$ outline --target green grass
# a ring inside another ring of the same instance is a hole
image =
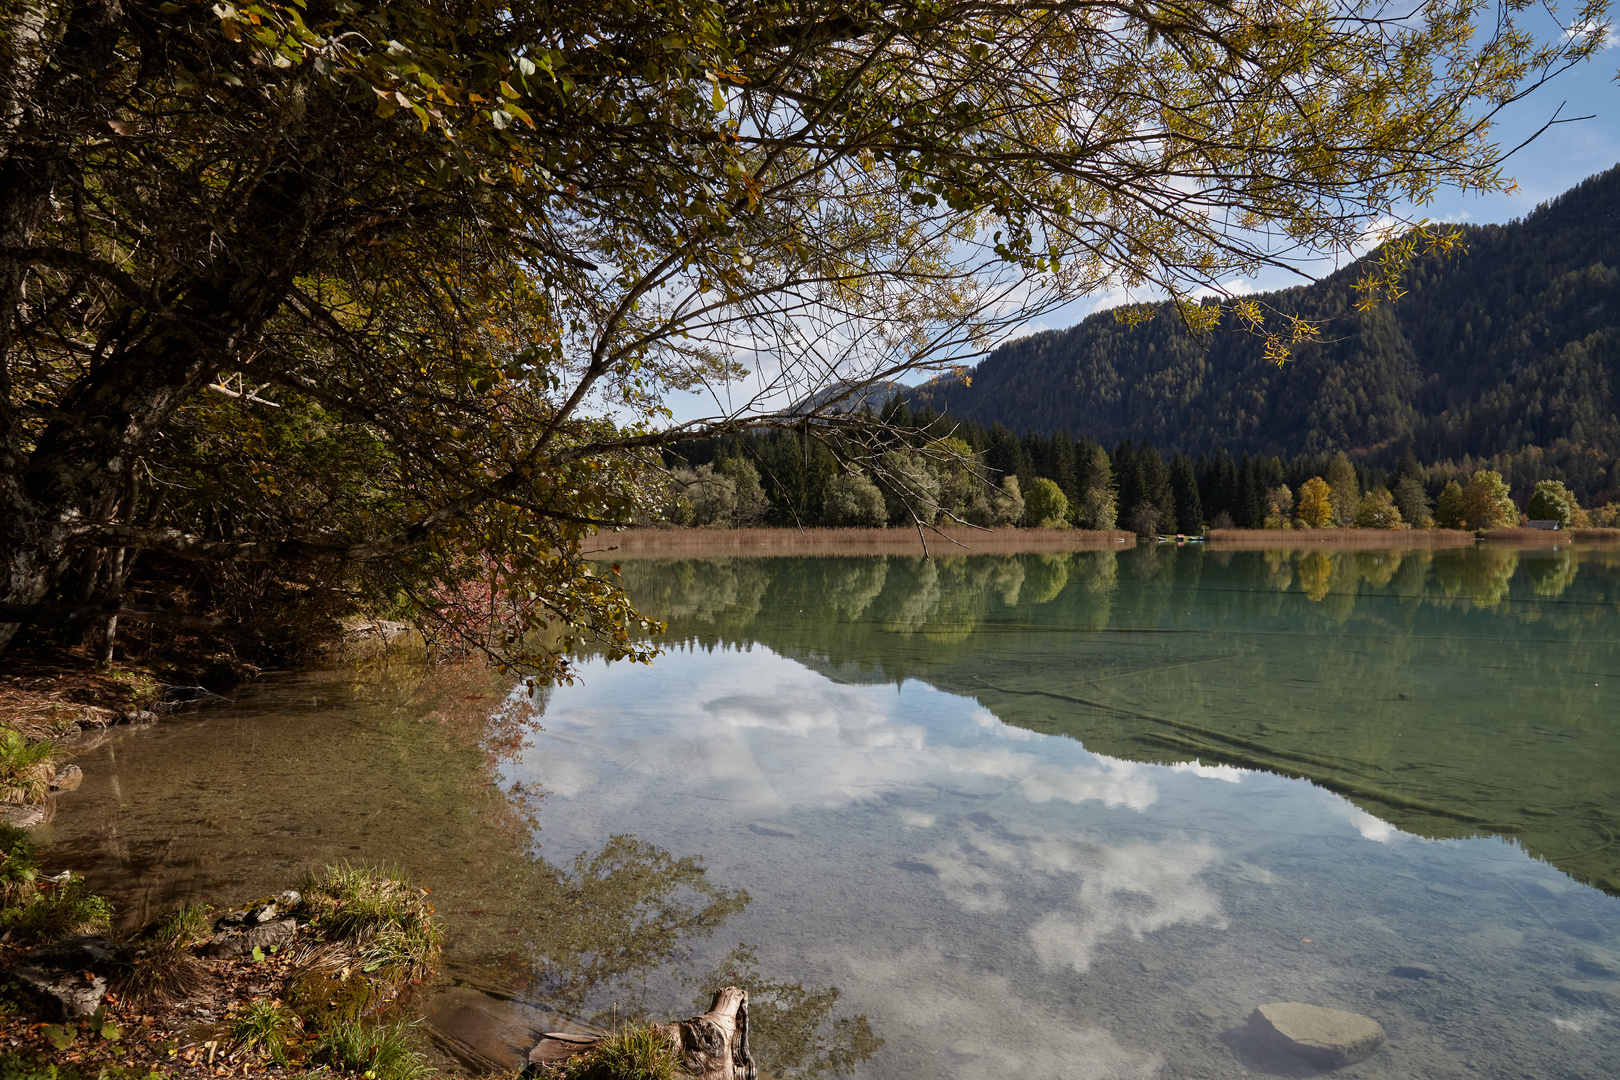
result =
[[[111,904],[103,898],[88,892],[82,878],[73,877],[62,883],[51,882],[49,889],[36,887],[33,899],[19,905],[0,909],[0,928],[9,929],[15,938],[25,941],[49,941],[80,934],[107,932],[113,911]]]
[[[35,893],[35,881],[38,875],[37,850],[26,830],[7,824],[0,824],[0,909],[21,905],[32,899]]]
[[[10,729],[0,729],[0,804],[34,804],[43,801],[48,792],[53,773],[51,761],[55,751],[55,745],[49,740],[31,741],[18,732]]]
[[[0,823],[0,930],[10,931],[15,939],[23,941],[48,941],[71,935],[106,931],[109,927],[113,908],[105,899],[87,892],[82,878],[74,877],[61,881],[39,878],[36,846],[27,831]]]
[[[278,1064],[286,1064],[289,1042],[298,1029],[297,1018],[284,1007],[266,1002],[254,1002],[233,1023],[232,1036],[243,1047],[256,1051]]]
[[[151,674],[128,669],[115,667],[108,673],[113,680],[129,686],[131,691],[130,705],[134,708],[142,709],[159,701],[162,696],[162,687]]]
[[[358,1021],[343,1021],[321,1033],[312,1052],[313,1060],[338,1072],[360,1075],[370,1080],[426,1080],[433,1074],[424,1056],[416,1049],[416,1031],[413,1025],[400,1022],[375,1024]]]
[[[380,869],[344,863],[307,878],[301,888],[313,930],[328,940],[344,942],[353,950],[362,971],[376,980],[398,984],[422,978],[431,972],[439,954],[444,933],[424,890],[414,889],[404,878]]]
[[[553,1080],[672,1080],[681,1062],[680,1050],[653,1027],[627,1029],[604,1039],[585,1053],[552,1066],[547,1076]]]

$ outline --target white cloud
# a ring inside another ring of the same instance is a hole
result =
[[[1620,35],[1612,23],[1601,25],[1602,36],[1599,51],[1606,51],[1613,48],[1620,43]],[[1566,39],[1572,39],[1578,36],[1586,35],[1600,29],[1598,25],[1588,21],[1582,21],[1571,25],[1565,32]]]
[[[619,694],[642,681],[659,703],[658,716],[637,739],[608,748],[620,768],[677,788],[719,789],[741,817],[778,813],[794,807],[820,807],[902,800],[907,790],[1013,791],[1031,803],[1057,801],[1146,809],[1159,797],[1148,766],[1090,755],[1077,762],[1057,761],[1035,750],[978,742],[967,747],[943,741],[937,731],[914,720],[889,686],[842,686],[762,648],[749,653],[692,654],[685,666],[689,683],[673,687],[656,682],[672,678],[673,665],[660,673],[624,668],[613,676]],[[547,715],[547,733],[529,753],[550,790],[576,798],[595,781],[583,766],[568,766],[567,739],[610,721],[609,708],[595,702],[589,686],[566,711],[554,703]],[[983,709],[932,689],[920,689],[913,699],[945,703],[980,741],[986,731],[1013,743],[1027,746],[1034,734],[1004,726]],[[711,687],[755,687],[754,692],[714,694]]]
[[[885,1037],[900,1045],[927,1045],[944,1042],[944,1052],[927,1063],[930,1076],[979,1080],[991,1077],[1017,1077],[1021,1080],[1148,1080],[1163,1071],[1163,1057],[1157,1052],[1126,1047],[1108,1030],[1056,1012],[1053,1005],[1031,1000],[1012,979],[961,964],[931,942],[898,949],[878,947],[844,948],[834,958],[848,973],[842,981],[850,1009],[880,1012],[885,1018]]]
[[[1172,772],[1193,774],[1204,778],[1215,779],[1239,784],[1248,770],[1226,765],[1204,765],[1199,759],[1192,762],[1175,763],[1169,766]]]
[[[912,829],[926,829],[933,828],[936,822],[936,815],[908,809],[900,809],[899,814],[900,820],[905,827]]]

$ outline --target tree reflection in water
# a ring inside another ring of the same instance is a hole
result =
[[[707,1009],[714,986],[735,985],[746,989],[749,995],[751,1051],[764,1075],[796,1080],[847,1074],[877,1052],[885,1041],[874,1033],[866,1016],[832,1018],[840,993],[839,988],[809,989],[798,983],[772,981],[759,972],[754,949],[741,943],[711,971],[692,982],[694,1012]]]
[[[1426,837],[1491,834],[1514,839],[1583,881],[1620,893],[1620,810],[1607,761],[1620,749],[1600,673],[1615,670],[1614,611],[1620,609],[1620,552],[1601,548],[1527,552],[1488,543],[1461,549],[1207,551],[1164,545],[1052,555],[626,561],[622,572],[631,595],[648,615],[669,619],[668,643],[700,648],[765,646],[840,681],[902,683],[909,678],[974,698],[1007,724],[1073,736],[1097,753],[1149,762],[1204,760],[1306,777],[1349,797],[1381,820]],[[748,598],[734,607],[705,600],[708,590]]]
[[[575,1014],[605,993],[614,996],[619,1011],[644,1011],[638,992],[654,969],[689,960],[692,940],[707,937],[751,902],[747,891],[726,889],[708,880],[701,860],[690,856],[680,858],[629,835],[615,835],[596,854],[580,853],[566,869],[536,859],[535,914],[526,948],[531,959],[535,994],[556,1010]]]
[[[751,994],[751,1035],[767,1073],[786,1078],[845,1074],[883,1045],[864,1016],[834,1016],[841,991],[776,980],[759,971],[753,951],[741,944],[712,972],[694,979],[682,973],[697,941],[711,937],[752,902],[748,893],[711,882],[701,857],[676,855],[627,833],[613,836],[600,848],[559,864],[541,857],[531,846],[543,819],[544,792],[516,784],[503,790],[495,783],[501,766],[525,750],[550,692],[543,686],[507,696],[503,705],[490,711],[491,696],[460,685],[452,674],[453,693],[438,679],[439,708],[429,715],[441,728],[475,740],[483,751],[473,811],[493,826],[500,853],[479,861],[491,898],[497,893],[505,918],[459,920],[459,952],[480,957],[475,965],[542,1009],[606,1028],[640,1019],[667,1021],[679,1004],[653,986],[692,986],[702,999],[695,1012],[705,1010],[716,986],[745,985]],[[757,609],[770,575],[746,571],[721,578],[717,595],[686,608],[688,614]],[[840,594],[850,611],[862,612],[883,586],[882,564],[857,568]]]

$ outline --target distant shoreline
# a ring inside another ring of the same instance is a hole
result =
[[[1444,529],[1408,530],[1359,529],[1223,529],[1209,531],[1206,546],[1222,550],[1297,548],[1368,549],[1448,548],[1471,547],[1476,544],[1476,536],[1470,531]],[[1556,538],[1564,534],[1547,532],[1537,534],[1542,538]],[[1532,534],[1535,530],[1512,530]]]
[[[923,530],[923,541],[914,528],[736,528],[652,527],[602,533],[586,541],[584,555],[602,560],[731,556],[756,557],[896,555],[921,557],[925,552],[931,557],[1129,549],[1141,541],[1126,530],[1065,530],[1030,528],[975,529],[955,526]],[[1211,530],[1202,542],[1216,550],[1299,549],[1320,550],[1454,549],[1475,546],[1476,534],[1459,529],[1389,530],[1370,529],[1266,530]],[[1491,531],[1485,538],[1486,543],[1544,547],[1579,541],[1620,542],[1620,529],[1573,529],[1554,531],[1514,528]]]
[[[628,529],[620,532],[602,533],[584,542],[584,555],[610,559],[720,556],[764,557],[810,555],[924,555],[935,557],[956,557],[980,554],[1000,554],[1127,549],[1137,542],[1135,535],[1125,530],[1096,531],[1025,528],[977,529],[953,526],[936,529],[923,528],[921,540],[916,529],[892,528],[754,528],[722,529],[681,527]]]

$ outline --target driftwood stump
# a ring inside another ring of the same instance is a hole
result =
[[[699,1080],[757,1080],[756,1069],[748,1047],[747,992],[737,987],[724,987],[716,992],[707,1013],[687,1019],[657,1026],[656,1030],[681,1051],[683,1071]],[[546,1034],[528,1055],[531,1068],[552,1064],[589,1051],[605,1036],[580,1033],[555,1032]]]

